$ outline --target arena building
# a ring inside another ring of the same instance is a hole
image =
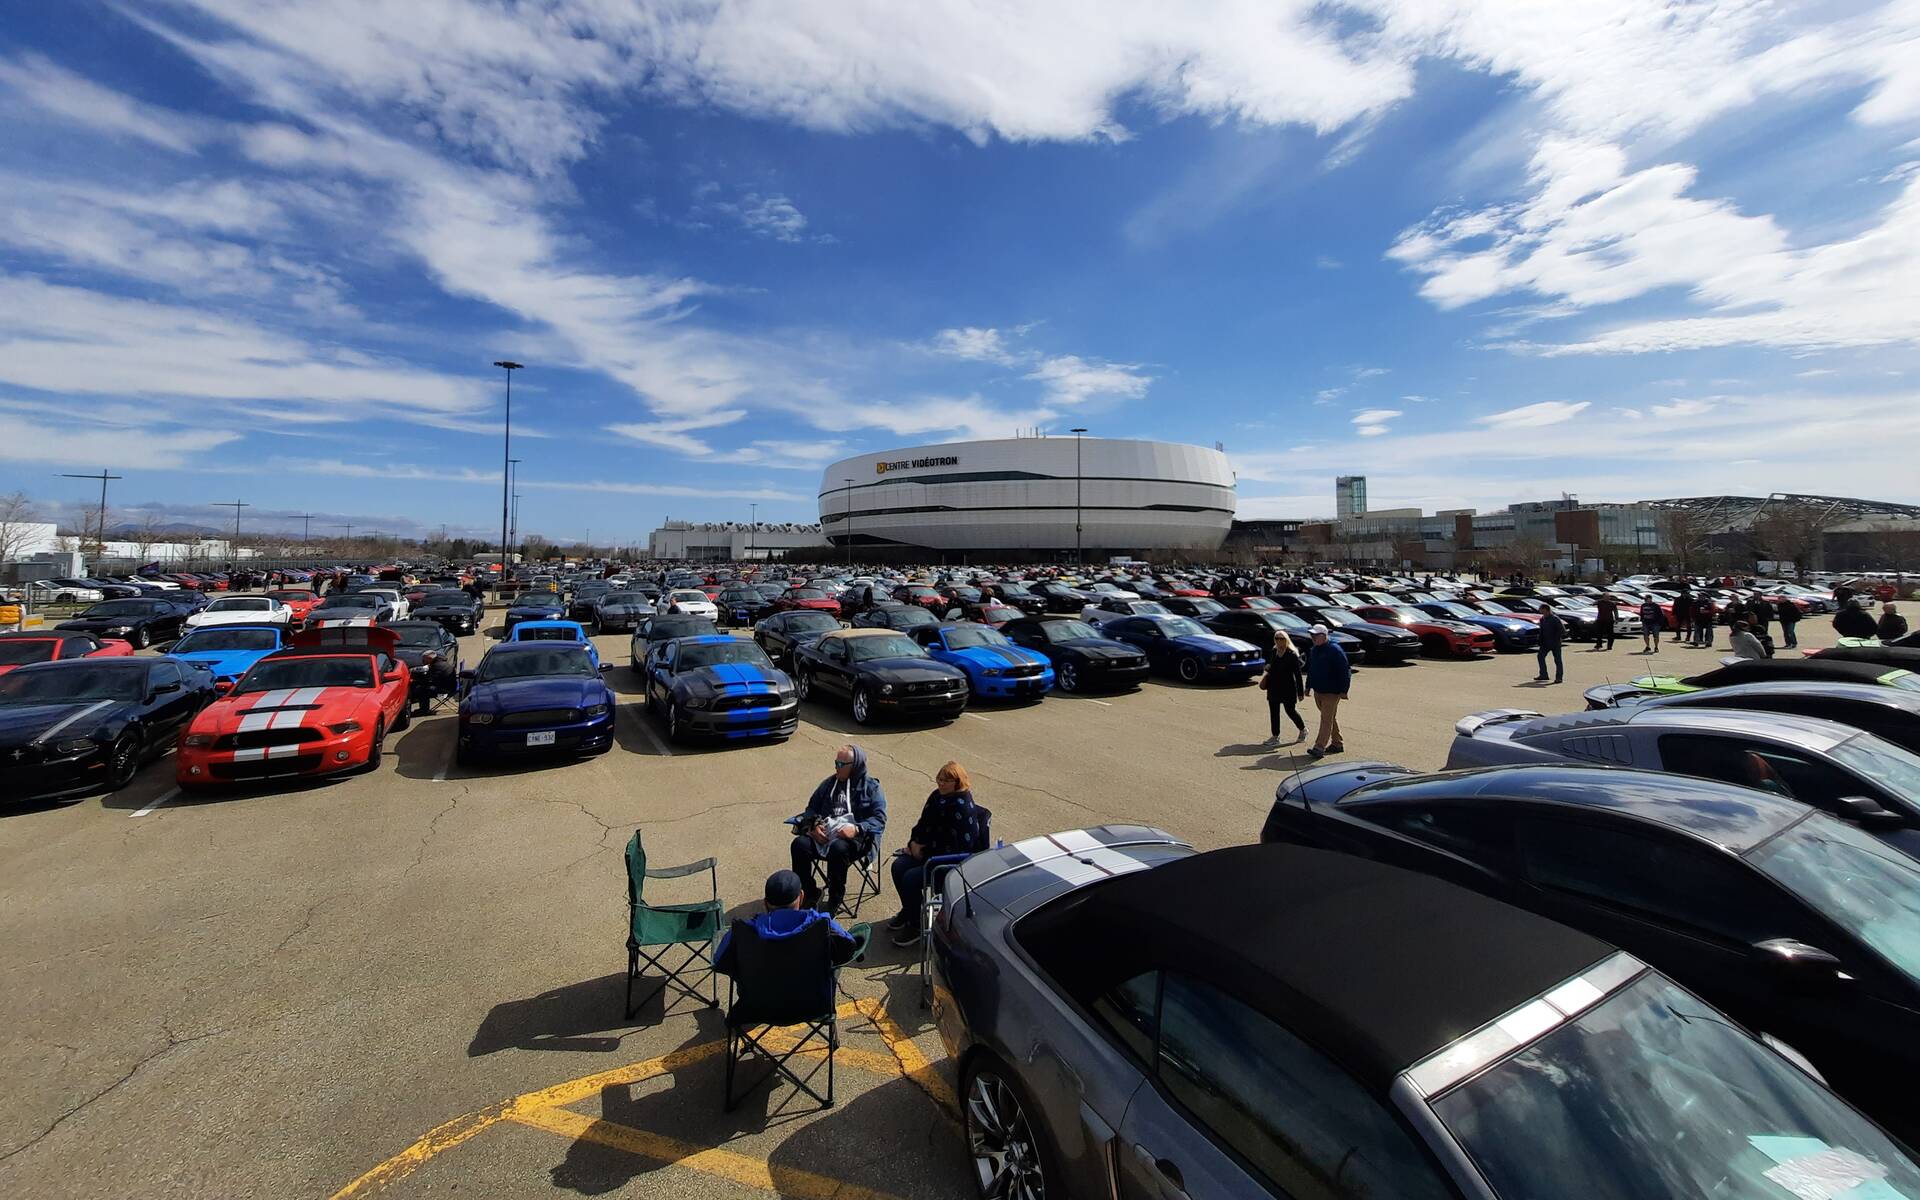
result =
[[[1054,436],[951,443],[870,453],[839,461],[825,470],[818,497],[822,530],[832,544],[860,547],[906,547],[953,553],[1015,551],[1049,557],[1073,557],[1077,546],[1087,557],[1217,550],[1228,531],[1235,513],[1235,479],[1225,454],[1219,449],[1139,440]]]

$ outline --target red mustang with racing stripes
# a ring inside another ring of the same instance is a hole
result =
[[[269,777],[314,776],[378,767],[386,735],[409,724],[409,670],[395,655],[399,635],[380,627],[354,626],[307,630],[293,636],[292,646],[261,658],[227,693],[201,711],[181,737],[176,760],[176,781],[184,790]]]

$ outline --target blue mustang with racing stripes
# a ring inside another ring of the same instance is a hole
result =
[[[973,696],[981,698],[1012,699],[1039,699],[1054,687],[1055,673],[1047,656],[1021,646],[991,627],[978,623],[961,622],[916,628],[911,634],[934,659],[958,667],[965,673]]]
[[[776,668],[758,644],[722,635],[704,635],[670,639],[650,646],[644,668],[646,708],[665,723],[670,741],[705,735],[732,739],[789,738],[798,726],[798,701],[791,678]]]
[[[1170,674],[1189,684],[1207,681],[1243,682],[1264,672],[1264,655],[1259,648],[1250,643],[1216,634],[1191,618],[1168,615],[1142,615],[1116,618],[1099,627],[1102,635],[1140,648],[1145,654],[1152,669]]]

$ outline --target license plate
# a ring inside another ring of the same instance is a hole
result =
[[[531,732],[526,735],[526,745],[533,746],[554,745],[556,734],[552,731],[541,731],[539,732]]]

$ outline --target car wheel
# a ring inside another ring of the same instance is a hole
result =
[[[1061,664],[1058,670],[1057,679],[1059,687],[1065,692],[1076,692],[1080,690],[1080,683],[1077,665],[1070,662]]]
[[[793,677],[795,683],[796,697],[802,701],[809,700],[812,688],[811,675],[806,672],[796,672]]]
[[[868,687],[862,686],[855,690],[852,700],[852,714],[856,723],[864,725],[870,723],[872,716],[872,703]]]
[[[142,740],[136,729],[128,728],[118,737],[109,749],[107,757],[108,791],[117,791],[132,781],[140,765]]]
[[[136,649],[146,649],[150,643],[150,636],[146,627],[142,626],[135,629],[129,639]]]
[[[410,726],[412,718],[411,704],[403,704],[397,714],[393,728],[393,732],[402,732]]]
[[[1201,676],[1201,665],[1198,659],[1192,656],[1182,657],[1177,666],[1178,677],[1184,682],[1190,684],[1198,682]]]
[[[364,768],[366,772],[371,773],[377,770],[383,761],[384,751],[384,740],[386,733],[384,721],[377,722]]]
[[[1042,1128],[1037,1125],[1039,1110],[998,1060],[983,1054],[968,1067],[962,1084],[964,1141],[972,1164],[977,1194],[985,1200],[1044,1199],[1064,1194],[1055,1186],[1058,1174]]]
[[[678,705],[669,703],[667,711],[666,721],[668,741],[672,743],[679,743],[685,740],[685,732],[684,719]]]

